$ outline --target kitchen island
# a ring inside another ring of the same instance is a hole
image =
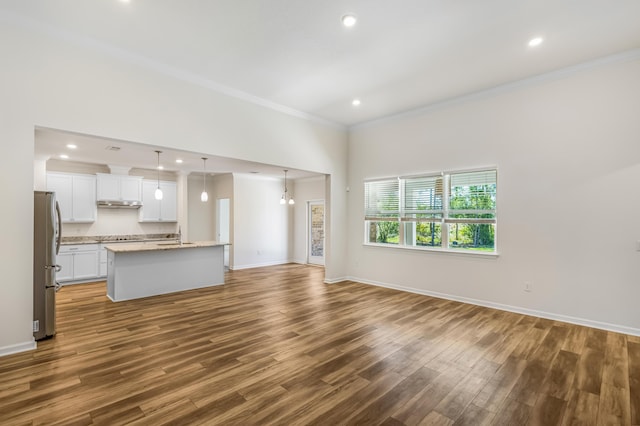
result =
[[[107,254],[107,296],[115,302],[224,284],[224,246],[228,244],[212,241],[186,243],[168,242],[106,246]]]

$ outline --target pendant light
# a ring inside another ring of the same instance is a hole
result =
[[[284,170],[284,176],[285,174],[284,181],[284,191],[280,200],[280,204],[283,205],[287,203],[287,201],[289,205],[295,204],[293,197],[292,197],[288,194],[287,183],[287,174],[288,170]]]
[[[156,150],[157,156],[157,187],[155,191],[155,199],[158,200],[162,200],[163,198],[163,193],[160,187],[160,155],[163,151]]]
[[[208,194],[206,191],[206,162],[207,158],[206,157],[202,157],[203,163],[203,190],[201,194],[201,201],[203,202],[207,202],[208,200]]]

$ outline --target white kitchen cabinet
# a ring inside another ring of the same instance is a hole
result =
[[[55,275],[58,282],[77,281],[85,281],[97,278],[99,275],[99,244],[79,244],[77,245],[64,245],[60,247],[60,252],[57,256],[57,263],[62,269]]]
[[[160,181],[160,188],[163,193],[163,200],[155,200],[155,192],[158,186],[158,182],[153,180],[143,180],[142,185],[142,199],[143,205],[140,210],[140,222],[177,222],[177,187],[176,182],[166,181]]]
[[[59,282],[63,282],[73,280],[73,261],[74,253],[66,253],[60,252],[56,258],[56,263],[62,268],[56,274],[56,280]]]
[[[121,201],[141,201],[141,189],[142,177],[123,175],[116,175],[97,173],[97,200],[103,200],[112,201],[116,200]]]
[[[107,254],[106,245],[108,244],[102,243],[99,246],[99,268],[98,273],[100,277],[106,277],[107,275]]]
[[[47,173],[47,190],[56,192],[56,198],[60,205],[61,215],[63,223],[87,223],[96,221],[96,177],[92,175],[87,175],[64,173],[52,173]]]

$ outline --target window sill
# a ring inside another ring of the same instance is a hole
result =
[[[499,257],[499,252],[484,252],[469,250],[435,248],[411,246],[404,246],[388,244],[367,243],[363,243],[363,246],[368,247],[388,248],[402,250],[419,251],[433,253],[439,253],[449,255],[457,255],[478,257],[495,258]]]

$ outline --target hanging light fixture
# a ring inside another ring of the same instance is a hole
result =
[[[283,205],[287,203],[291,205],[295,204],[295,202],[293,198],[288,194],[287,183],[287,174],[288,170],[284,170],[285,177],[284,180],[284,191],[280,200],[280,204]]]
[[[206,162],[207,158],[206,157],[202,157],[203,163],[203,190],[201,194],[201,201],[203,202],[207,202],[208,200],[208,194],[206,191]]]
[[[156,150],[157,156],[157,187],[155,191],[155,199],[158,200],[162,200],[163,198],[163,193],[160,187],[160,155],[163,151]]]

